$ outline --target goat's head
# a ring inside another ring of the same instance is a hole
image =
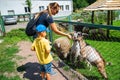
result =
[[[88,35],[88,34],[80,32],[73,32],[72,35],[72,39],[76,41],[76,40],[80,40],[84,37],[82,36]]]

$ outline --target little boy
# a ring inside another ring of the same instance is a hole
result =
[[[50,42],[49,40],[45,39],[46,35],[46,31],[48,31],[44,25],[41,24],[37,26],[36,29],[37,33],[37,37],[34,41],[32,45],[32,46],[31,50],[34,51],[36,51],[37,56],[40,64],[41,66],[40,65],[41,76],[43,80],[45,79],[45,76],[47,80],[50,80],[50,74],[52,66],[52,63],[51,63],[53,59],[51,54],[50,53],[51,49]]]

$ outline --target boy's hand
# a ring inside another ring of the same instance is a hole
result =
[[[35,49],[33,48],[30,49],[33,51],[35,51]]]

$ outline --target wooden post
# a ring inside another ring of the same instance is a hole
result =
[[[111,12],[112,11],[108,10],[107,17],[107,25],[110,25],[111,17],[110,19]],[[107,34],[106,34],[108,38],[109,36],[109,29],[107,29]]]
[[[113,11],[111,11],[111,23],[109,24],[113,25]]]
[[[51,28],[49,27],[50,32],[49,33],[49,37],[50,43],[51,41],[53,45],[53,34]]]
[[[94,11],[92,11],[91,22],[92,23],[94,23]]]

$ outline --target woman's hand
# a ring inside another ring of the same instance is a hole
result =
[[[68,39],[72,39],[72,36],[68,34],[67,35]]]
[[[50,25],[52,30],[56,33],[60,35],[68,37],[68,39],[72,39],[72,36],[69,34],[67,34],[63,32],[59,31],[55,24],[56,23],[51,23]]]

